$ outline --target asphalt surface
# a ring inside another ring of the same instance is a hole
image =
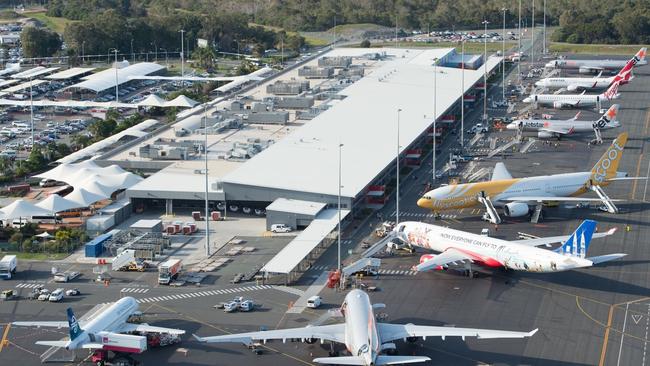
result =
[[[493,236],[515,240],[519,231],[540,236],[568,234],[585,218],[599,221],[599,229],[620,228],[616,235],[593,241],[588,255],[624,252],[628,257],[595,268],[550,274],[530,274],[479,268],[477,278],[464,277],[456,270],[415,274],[410,271],[421,253],[382,258],[382,276],[362,280],[365,284],[378,286],[379,291],[370,294],[372,301],[387,304],[382,311],[389,322],[472,327],[524,331],[540,328],[535,336],[527,340],[428,339],[414,343],[396,342],[401,355],[429,355],[432,365],[645,365],[650,354],[646,354],[650,321],[650,251],[645,244],[649,234],[646,180],[614,183],[605,189],[610,198],[625,199],[617,205],[622,213],[612,215],[590,208],[553,207],[545,209],[544,220],[533,225],[525,218],[509,219],[497,228],[480,220],[481,208],[450,211],[435,223],[477,233],[487,226]],[[331,345],[275,342],[263,346],[263,355],[256,355],[240,344],[200,344],[191,339],[191,333],[207,336],[238,332],[303,326],[321,321],[327,309],[339,306],[345,293],[326,288],[321,293],[325,303],[322,308],[295,314],[285,312],[323,271],[336,265],[336,248],[333,244],[292,289],[252,283],[228,284],[229,276],[217,277],[199,288],[192,287],[172,288],[156,285],[156,273],[118,273],[108,287],[92,282],[91,266],[74,265],[68,269],[84,271],[84,275],[73,283],[60,286],[49,283],[49,263],[21,263],[17,278],[0,283],[3,289],[14,288],[24,297],[34,283],[44,283],[49,289],[79,287],[82,295],[57,304],[22,299],[0,302],[0,324],[18,320],[65,320],[65,308],[72,307],[79,316],[99,303],[113,301],[122,296],[134,296],[140,303],[147,322],[154,325],[182,328],[187,331],[179,345],[149,351],[135,357],[144,364],[249,365],[309,365],[314,357],[326,357]],[[650,167],[650,157],[645,148],[650,120],[648,109],[650,66],[635,70],[636,80],[622,87],[620,118],[623,128],[604,132],[605,144],[598,146],[587,146],[592,135],[574,136],[547,144],[537,142],[529,153],[508,155],[505,162],[513,177],[589,170],[618,132],[627,131],[631,134],[619,169],[633,176],[646,176]],[[31,365],[40,364],[39,355],[47,348],[32,344],[39,339],[55,340],[65,336],[65,330],[10,327],[0,354],[0,360]],[[400,219],[434,222],[434,218],[414,204],[432,175],[431,165],[425,163],[402,188]],[[259,305],[254,312],[226,314],[212,306],[238,295],[253,299]],[[343,254],[360,251],[359,245],[379,220],[373,217],[370,222],[345,236]],[[457,146],[456,135],[448,135],[438,164],[441,168],[447,151]],[[494,131],[489,137],[499,137],[499,145],[513,136],[512,132]],[[538,110],[542,113],[551,112],[559,117],[575,115],[575,111]],[[481,102],[465,118],[475,121],[482,111]],[[581,119],[592,119],[597,113],[585,109]],[[391,202],[382,213],[388,218],[395,211]],[[488,167],[501,160],[500,156],[479,164]],[[501,92],[499,86],[489,92],[497,99]],[[492,115],[503,115],[504,111],[491,110]],[[335,350],[343,351],[343,345],[335,345]],[[76,365],[86,353],[80,352]]]

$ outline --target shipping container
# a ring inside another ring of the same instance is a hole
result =
[[[104,243],[108,241],[112,237],[113,233],[108,233],[99,236],[89,242],[85,246],[85,257],[100,257],[104,250]]]

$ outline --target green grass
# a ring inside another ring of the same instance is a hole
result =
[[[69,256],[69,253],[57,253],[53,254],[39,253],[34,253],[12,252],[3,252],[3,254],[9,254],[16,255],[18,259],[31,260],[60,260],[65,258]]]
[[[569,53],[594,54],[603,55],[622,55],[629,56],[633,55],[642,47],[650,47],[647,45],[620,45],[598,44],[576,44],[552,42],[549,47],[550,52]]]
[[[73,21],[64,18],[47,16],[45,12],[41,11],[35,12],[24,12],[25,16],[31,18],[38,20],[44,24],[48,28],[60,34],[63,34],[65,27],[69,24],[73,22]]]
[[[350,24],[338,25],[335,27],[330,28],[327,32],[340,34],[351,33],[359,31],[381,30],[387,28],[382,26],[370,23],[358,23],[356,24]]]
[[[327,39],[318,37],[317,36],[301,34],[305,39],[305,43],[310,47],[320,47],[325,46],[331,43],[331,41]]]

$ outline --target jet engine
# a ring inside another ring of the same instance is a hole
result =
[[[529,207],[526,203],[518,202],[513,202],[506,204],[504,207],[504,212],[506,216],[513,217],[520,217],[528,214],[529,212]]]
[[[552,132],[544,131],[538,131],[538,138],[543,139],[548,139],[556,137],[556,134]]]
[[[425,254],[421,256],[419,262],[421,264],[426,262],[436,257],[436,255],[430,254]],[[441,270],[445,269],[441,266],[438,266],[433,269],[435,270]]]
[[[591,68],[582,66],[584,67],[582,67],[579,68],[579,73],[582,74],[594,74],[595,72],[595,70]]]
[[[317,339],[313,338],[306,338],[305,337],[304,342],[308,344],[313,344],[317,342]]]
[[[572,84],[567,86],[567,91],[575,92],[581,89],[582,87],[578,85],[574,84]]]

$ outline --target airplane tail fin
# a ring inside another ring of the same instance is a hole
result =
[[[629,63],[631,63],[633,67],[634,66],[639,65],[643,65],[647,64],[646,57],[647,49],[648,48],[644,47],[640,49],[630,61]]]
[[[584,220],[582,223],[567,240],[563,243],[561,247],[557,248],[556,252],[566,255],[583,258],[585,258],[587,251],[596,228],[596,222],[592,220]]]
[[[71,308],[67,308],[67,317],[69,325],[69,329],[70,341],[74,341],[83,331],[82,331],[76,318]]]
[[[616,177],[619,163],[623,154],[623,150],[628,138],[628,132],[623,132],[616,137],[616,138],[594,166],[591,171],[590,182],[592,184],[603,184],[607,180]]]
[[[615,80],[610,86],[601,96],[606,98],[610,100],[618,98],[618,89],[620,85],[621,81],[619,80]]]
[[[610,122],[618,120],[617,119],[618,112],[620,105],[618,104],[614,104],[610,106],[610,107],[598,120],[594,122],[594,128],[598,128],[601,129],[607,126]]]

